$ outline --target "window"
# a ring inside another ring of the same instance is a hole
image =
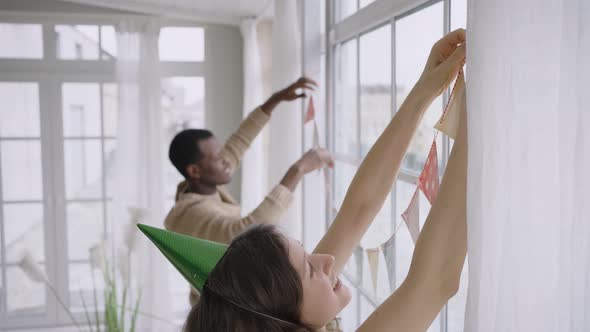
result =
[[[64,159],[65,198],[65,208],[67,236],[69,295],[69,303],[73,312],[83,312],[82,296],[86,303],[93,303],[93,276],[88,255],[90,248],[98,244],[107,237],[108,224],[114,222],[107,218],[107,205],[111,198],[107,193],[107,186],[113,185],[112,181],[108,184],[106,181],[112,168],[113,158],[105,159],[107,152],[107,143],[112,146],[115,137],[104,135],[104,104],[100,99],[105,97],[103,84],[93,82],[91,83],[66,82],[61,84],[62,100],[63,143]],[[98,292],[102,292],[102,285],[97,285]]]
[[[39,24],[22,24],[0,23],[0,44],[5,46],[0,49],[0,58],[27,59],[39,59],[43,58],[43,43],[42,26]]]
[[[419,77],[433,43],[448,31],[466,25],[466,0],[441,0],[425,4],[415,0],[416,7],[406,12],[393,13],[385,24],[380,19],[367,30],[369,12],[342,23],[348,33],[358,24],[354,37],[332,41],[333,56],[330,60],[333,70],[334,89],[332,105],[332,147],[336,157],[333,180],[332,204],[329,208],[334,216],[362,159],[400,106]],[[355,330],[377,306],[402,283],[408,273],[414,248],[414,244],[401,215],[408,205],[415,190],[417,178],[423,167],[435,134],[434,125],[442,114],[444,98],[440,97],[433,102],[415,136],[403,162],[400,174],[382,209],[361,242],[363,249],[376,248],[389,238],[397,228],[394,239],[393,276],[390,285],[384,255],[379,253],[379,273],[374,286],[365,251],[361,249],[350,259],[345,268],[346,284],[351,286],[352,302],[341,315],[345,330]],[[428,331],[462,331],[467,284],[465,269],[460,291],[434,321]],[[352,1],[333,1],[335,24],[328,29],[336,30],[340,25],[339,21],[351,16],[355,16],[357,11],[373,2],[369,0]],[[441,174],[447,157],[450,143],[443,134],[437,136],[438,155]],[[423,226],[431,205],[424,195],[420,193],[420,222]],[[445,18],[445,6],[450,6],[450,17]]]
[[[17,265],[23,248],[29,248],[35,260],[45,268],[46,264],[44,233],[44,206],[47,201],[42,180],[44,166],[41,149],[39,86],[38,82],[0,82],[0,96],[5,104],[0,115],[0,157],[1,182],[0,201],[2,209],[0,235],[1,263],[4,268],[0,277],[1,295],[0,308],[4,308],[5,313],[10,315],[26,312],[30,314],[41,314],[45,312],[46,295],[44,287],[27,279]]]
[[[442,1],[398,20],[395,24],[396,34],[396,94],[397,106],[401,105],[418,79],[426,62],[430,50],[433,44],[444,35],[443,14],[444,7]],[[425,114],[424,118],[414,137],[403,163],[403,167],[417,174],[422,170],[435,134],[433,127],[442,114],[442,98],[438,97],[432,104],[430,108]],[[442,144],[442,134],[438,139],[437,144],[440,161]]]
[[[58,305],[53,295],[40,283],[34,283],[24,275],[18,264],[24,250],[29,251],[47,274],[51,282],[79,321],[84,321],[84,303],[91,307],[94,303],[93,287],[98,288],[98,311],[102,306],[102,278],[93,275],[89,260],[89,248],[110,237],[114,223],[111,202],[114,190],[115,153],[117,148],[118,88],[116,83],[115,60],[118,54],[115,27],[97,21],[87,25],[77,25],[51,19],[36,24],[36,18],[30,18],[34,23],[20,24],[0,23],[0,39],[5,47],[0,52],[0,95],[5,104],[0,111],[0,331],[7,327],[25,328],[43,325],[69,325],[70,319],[57,315]],[[163,125],[168,141],[180,130],[190,127],[203,127],[205,118],[205,72],[181,61],[204,61],[204,30],[199,27],[163,27],[160,41],[160,52],[162,56],[161,100]],[[171,266],[171,282],[178,287],[172,289],[179,321],[186,317],[188,306],[188,286]],[[167,209],[173,204],[175,187],[180,178],[177,171],[170,166],[166,178]],[[16,72],[10,66],[16,58],[36,62],[31,68]],[[77,62],[75,66],[54,66],[55,61]],[[44,42],[53,43],[45,49],[56,49],[54,54],[43,54]],[[186,44],[187,37],[195,43]]]
[[[55,31],[57,35],[57,59],[76,60],[97,60],[99,57],[99,31],[98,26],[86,25],[55,25]]]
[[[357,94],[358,84],[358,78],[357,59],[358,55],[356,38],[340,46],[338,67],[336,81],[336,92],[337,97],[335,101],[338,112],[334,113],[335,121],[335,153],[348,156],[354,159],[359,157],[358,134],[358,116],[357,112],[358,106],[358,98]]]

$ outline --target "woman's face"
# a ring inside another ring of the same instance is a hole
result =
[[[290,262],[298,273],[302,282],[303,292],[303,299],[301,311],[301,317],[303,322],[316,328],[320,328],[324,326],[334,319],[339,312],[348,304],[351,298],[350,291],[339,279],[334,270],[334,257],[330,255],[316,254],[307,254],[299,241],[289,238],[288,241]]]

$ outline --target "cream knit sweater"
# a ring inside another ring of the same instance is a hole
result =
[[[293,197],[291,191],[280,184],[276,186],[254,210],[242,217],[240,206],[223,186],[218,187],[217,193],[210,195],[202,195],[188,191],[188,184],[184,181],[178,185],[175,205],[169,213],[164,222],[165,228],[178,233],[227,244],[250,225],[259,224],[276,224],[284,212],[290,207]],[[244,154],[253,140],[257,136],[269,119],[269,116],[258,108],[246,118],[235,133],[229,139],[224,146],[221,153],[223,158],[230,164],[231,173],[237,169]]]

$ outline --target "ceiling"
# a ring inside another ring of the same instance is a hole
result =
[[[267,15],[269,8],[273,1],[271,0],[61,0],[64,1],[101,7],[135,12],[149,14],[161,15],[176,18],[194,20],[211,23],[234,24],[238,24],[243,18],[257,16]]]

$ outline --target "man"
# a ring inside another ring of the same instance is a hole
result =
[[[333,167],[333,161],[328,151],[321,149],[313,149],[304,154],[297,162],[290,167],[280,182],[253,211],[242,217],[240,205],[233,199],[224,186],[229,183],[245,152],[270,118],[273,111],[280,102],[297,100],[305,97],[305,93],[297,90],[310,90],[317,84],[309,79],[302,77],[288,87],[274,94],[266,102],[251,113],[241,124],[239,128],[222,147],[210,131],[197,129],[185,130],[176,135],[170,145],[169,158],[178,171],[184,176],[185,180],[178,185],[175,205],[164,220],[166,229],[187,235],[227,244],[250,225],[263,223],[276,224],[281,216],[289,207],[293,199],[293,192],[303,175],[325,166]],[[198,299],[197,293],[191,292],[191,305],[195,304]]]

